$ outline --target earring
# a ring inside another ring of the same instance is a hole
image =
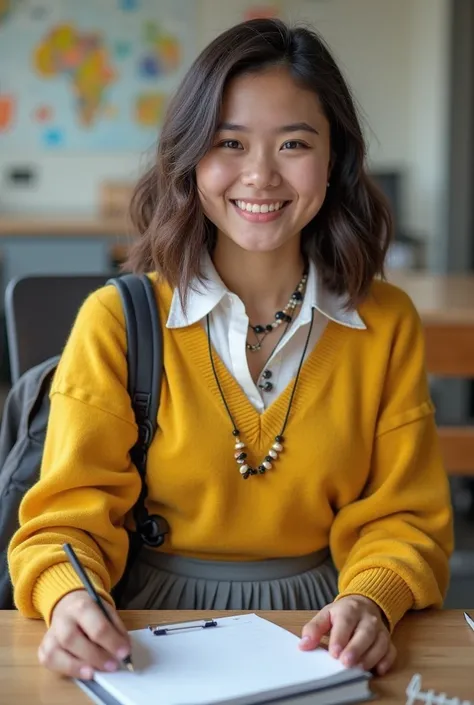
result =
[[[331,187],[330,186],[330,182],[328,180],[327,184],[327,188]]]

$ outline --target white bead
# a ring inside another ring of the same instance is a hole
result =
[[[245,459],[237,459],[237,463],[240,465],[245,463]]]
[[[264,460],[262,464],[267,470],[271,470],[272,468],[272,464],[268,461]]]
[[[244,464],[239,469],[239,470],[241,474],[245,474],[248,470],[249,469],[248,465]]]
[[[245,443],[241,442],[237,442],[235,445],[235,449],[237,450],[242,449],[245,447]]]
[[[274,459],[276,459],[278,458],[278,454],[275,450],[271,449],[268,454],[268,455]]]
[[[280,452],[283,450],[283,446],[280,443],[276,442],[272,445],[272,449],[273,449],[276,451]]]

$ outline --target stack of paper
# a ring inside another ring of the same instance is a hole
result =
[[[131,632],[135,672],[97,673],[94,681],[78,683],[96,702],[105,705],[249,705],[279,701],[297,703],[301,705],[341,705],[371,699],[369,684],[370,674],[358,669],[347,669],[322,648],[307,652],[298,649],[298,637],[255,614],[218,619],[216,627],[208,629],[192,628],[157,636],[148,629]]]

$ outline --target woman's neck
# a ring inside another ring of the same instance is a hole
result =
[[[220,236],[212,256],[215,267],[226,286],[242,300],[251,323],[270,320],[276,311],[284,307],[302,277],[304,268],[304,259],[301,253],[299,239],[290,242],[283,248],[270,252],[255,253],[246,251],[236,245],[225,236]]]

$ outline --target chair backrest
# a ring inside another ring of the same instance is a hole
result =
[[[430,374],[445,378],[449,377],[474,379],[474,325],[460,324],[455,322],[427,321],[424,324],[426,347],[427,366]],[[470,425],[460,426],[442,426],[438,428],[445,465],[450,474],[474,477],[474,426]]]
[[[89,294],[106,283],[111,274],[101,275],[73,275],[69,276],[49,275],[36,275],[22,277],[9,281],[5,294],[5,317],[12,383],[16,382],[25,371],[51,357],[61,353],[81,304]]]

